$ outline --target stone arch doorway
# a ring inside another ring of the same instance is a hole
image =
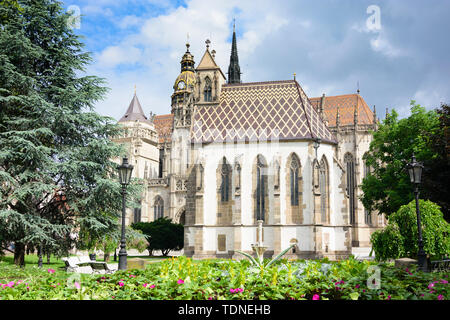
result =
[[[180,209],[176,215],[174,220],[175,223],[182,224],[184,226],[186,222],[185,218],[186,214],[185,214],[186,212],[185,207],[184,207]]]

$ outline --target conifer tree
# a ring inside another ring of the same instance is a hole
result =
[[[83,51],[83,44],[70,26],[70,14],[65,12],[60,2],[53,0],[25,0],[11,1],[5,0],[0,3],[0,232],[3,242],[14,242],[14,263],[24,266],[25,247],[30,244],[35,248],[43,247],[66,251],[73,239],[73,234],[80,230],[89,230],[98,237],[110,231],[116,231],[121,210],[121,188],[117,180],[116,165],[113,160],[121,157],[125,150],[123,146],[113,143],[110,138],[120,134],[120,129],[114,119],[97,114],[94,110],[95,103],[102,99],[107,89],[104,80],[95,76],[85,75],[85,68],[91,61],[90,53]],[[139,194],[139,183],[134,182],[128,189],[130,195]],[[129,202],[135,198],[128,196]]]

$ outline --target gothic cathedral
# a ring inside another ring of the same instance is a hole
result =
[[[370,233],[386,224],[383,218],[364,209],[359,199],[362,180],[370,168],[364,165],[363,156],[368,150],[372,138],[371,131],[378,129],[376,113],[370,109],[359,93],[309,98],[296,80],[273,81],[242,83],[235,30],[233,30],[232,48],[227,78],[215,61],[215,50],[210,51],[210,41],[206,40],[206,50],[197,67],[188,45],[181,61],[181,71],[174,83],[170,114],[146,116],[135,93],[126,113],[118,122],[125,127],[124,135],[114,140],[127,145],[129,161],[134,165],[133,176],[145,180],[145,191],[141,199],[141,207],[128,211],[127,222],[152,221],[164,216],[184,225],[184,255],[195,258],[242,258],[235,250],[252,253],[251,245],[258,241],[257,221],[263,221],[262,240],[268,257],[279,253],[290,245],[296,244],[287,257],[343,259],[358,250],[370,250]]]

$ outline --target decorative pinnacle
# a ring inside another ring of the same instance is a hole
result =
[[[134,93],[136,96],[136,83],[134,86]]]
[[[296,73],[293,73],[294,79],[295,81],[296,79]]]
[[[208,49],[211,42],[208,38],[205,42],[206,44],[207,49]]]

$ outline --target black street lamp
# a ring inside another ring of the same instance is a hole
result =
[[[133,166],[128,163],[128,158],[124,156],[122,164],[118,167],[120,184],[122,185],[122,199],[123,203],[122,212],[122,223],[121,238],[119,254],[119,258],[118,269],[121,270],[127,270],[127,253],[125,247],[126,247],[125,228],[126,204],[126,189],[128,184],[130,183]]]
[[[416,205],[417,222],[418,230],[418,248],[419,246],[417,257],[418,255],[418,265],[421,270],[425,272],[428,271],[426,254],[423,247],[422,230],[421,225],[419,203],[418,199],[419,193],[419,185],[421,182],[421,176],[423,167],[422,163],[417,162],[414,153],[412,156],[412,162],[407,165],[411,181],[414,185],[414,190]]]

